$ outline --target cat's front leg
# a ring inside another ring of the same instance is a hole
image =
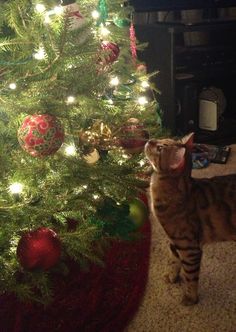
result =
[[[200,268],[202,253],[201,249],[198,247],[188,247],[178,248],[175,246],[177,250],[181,260],[182,269],[182,273],[184,284],[184,295],[182,301],[182,305],[192,305],[198,303],[198,284],[199,278]]]
[[[179,276],[181,267],[181,261],[178,253],[175,247],[171,242],[170,245],[170,256],[168,266],[168,271],[165,275],[165,278],[166,282],[171,283],[175,283],[179,281],[180,280]]]

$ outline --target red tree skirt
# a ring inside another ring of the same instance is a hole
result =
[[[33,304],[27,305],[20,303],[12,296],[6,295],[0,297],[0,331],[9,332],[85,332],[115,332],[122,331],[127,324],[132,318],[138,308],[144,292],[147,279],[149,262],[150,238],[150,223],[148,220],[141,230],[142,238],[134,242],[118,242],[114,243],[108,252],[105,259],[105,267],[92,266],[88,272],[81,272],[77,264],[72,264],[69,274],[65,277],[57,277],[55,285],[55,296],[52,304],[46,307]]]

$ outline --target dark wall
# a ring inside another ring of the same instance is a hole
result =
[[[129,0],[130,4],[134,7],[135,11],[148,11],[171,10],[186,9],[201,8],[224,7],[236,6],[236,0]]]

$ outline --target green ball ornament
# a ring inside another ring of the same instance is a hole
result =
[[[113,19],[113,23],[118,27],[123,28],[121,27],[126,27],[130,25],[130,21],[128,19],[124,18],[122,18],[116,15]]]
[[[129,204],[129,216],[132,221],[138,230],[141,226],[143,226],[149,215],[149,212],[147,207],[143,201],[138,198],[134,198]]]

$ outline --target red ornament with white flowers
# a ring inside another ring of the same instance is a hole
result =
[[[34,157],[43,157],[47,156],[52,155],[59,149],[64,141],[64,129],[61,123],[58,118],[53,115],[45,114],[34,114],[26,117],[23,122],[18,131],[18,140],[22,148],[27,152]]]

